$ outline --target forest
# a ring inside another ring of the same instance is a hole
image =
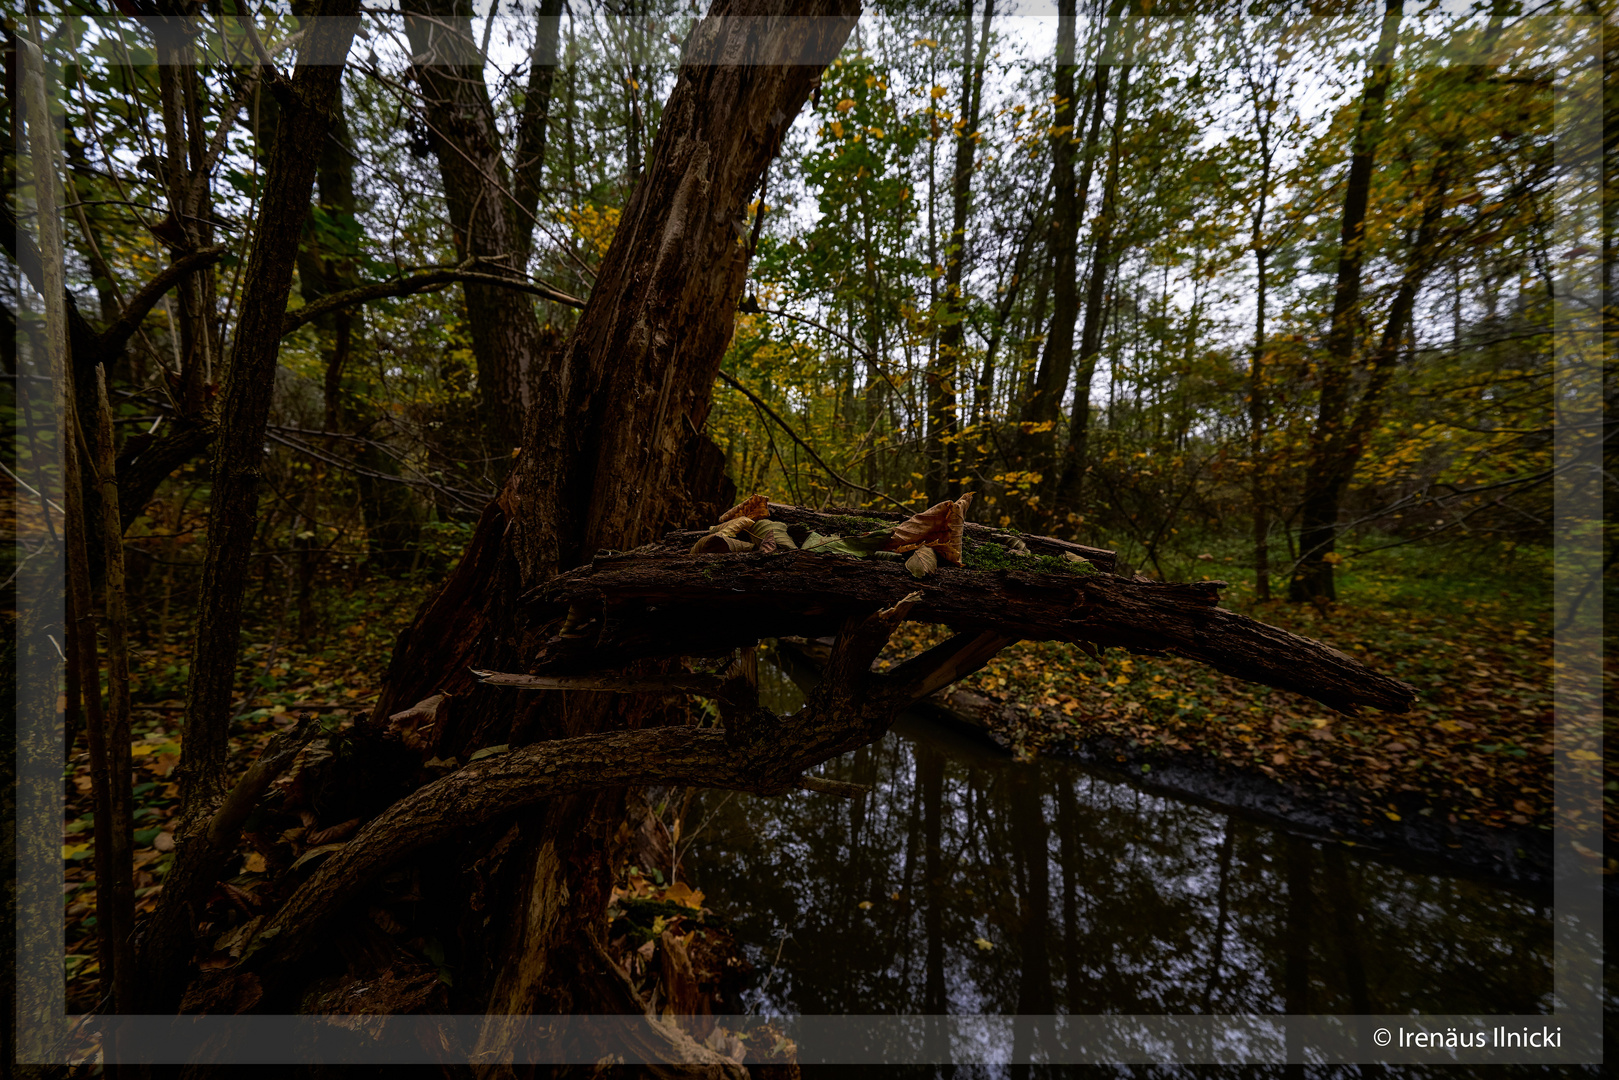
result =
[[[6,760],[6,1060],[121,1072],[158,1061],[419,1062],[459,1075],[556,1075],[613,1064],[669,1075],[797,1076],[801,1065],[959,1062],[1024,1075],[1037,1063],[1196,1062],[1197,1034],[1063,1026],[1099,1016],[1600,1015],[1601,894],[1619,870],[1619,770],[1603,757],[1604,610],[1619,540],[1608,525],[1619,109],[1609,2],[1000,0],[399,0],[56,0],[4,16],[3,500],[8,516],[5,674],[17,705]],[[1402,1061],[1340,1031],[1279,1025],[1231,1036],[1231,1061]],[[1600,1061],[1601,1030],[1571,1021],[1566,1063]],[[995,1032],[897,1020],[1033,1018]],[[230,1027],[239,1014],[326,1027]]]

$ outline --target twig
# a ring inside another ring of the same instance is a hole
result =
[[[912,508],[881,491],[857,484],[843,477],[824,461],[807,442],[802,439],[769,405],[729,374],[721,370],[717,375],[725,383],[742,394],[779,426],[823,469],[836,481],[848,488],[865,492],[886,500],[907,513],[914,512]]]
[[[278,648],[288,613],[286,605],[281,605],[281,611],[261,672],[261,679],[267,675],[278,653]],[[247,711],[255,697],[250,688],[245,695],[240,706],[230,718],[231,724],[241,718]]]
[[[699,673],[646,678],[618,677],[611,675],[575,675],[537,676],[468,669],[482,684],[529,690],[563,690],[572,689],[618,693],[669,692],[690,692],[708,695],[720,692],[726,682],[721,677]]]
[[[305,325],[334,311],[379,299],[402,297],[442,285],[460,282],[483,283],[530,293],[566,306],[583,309],[585,301],[547,285],[474,270],[475,260],[454,267],[437,267],[408,277],[372,283],[331,295],[298,309],[286,312],[280,332],[285,337]]]

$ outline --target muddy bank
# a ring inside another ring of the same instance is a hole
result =
[[[1424,870],[1441,867],[1450,872],[1479,876],[1539,892],[1552,884],[1553,834],[1548,830],[1486,827],[1469,822],[1452,823],[1418,791],[1380,797],[1394,804],[1397,821],[1373,809],[1354,792],[1312,790],[1197,753],[1147,752],[1131,740],[1108,736],[1072,737],[1063,734],[1043,743],[1041,754],[1073,758],[1142,790],[1169,795],[1280,824],[1295,833],[1364,846],[1391,860]],[[1022,733],[1040,728],[1055,731],[1060,714],[1006,704],[960,688],[940,692],[913,707],[920,715],[969,735],[994,751],[1023,757]],[[807,677],[817,669],[829,642],[782,640],[779,657]]]

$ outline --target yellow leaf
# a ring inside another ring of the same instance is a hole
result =
[[[1570,752],[1568,756],[1571,760],[1586,762],[1596,762],[1601,760],[1600,756],[1589,750],[1583,749],[1579,749]]]
[[[974,943],[981,951],[991,951],[994,947],[993,943],[981,936],[974,939]]]
[[[942,98],[947,92],[946,87],[939,85],[931,86],[930,95],[935,100]]]
[[[837,102],[836,110],[841,113],[845,113],[854,108],[856,103],[853,99],[845,98]]]
[[[869,900],[865,900],[858,903],[857,907],[861,910],[868,910],[873,906],[873,902]]]
[[[1401,819],[1400,815],[1391,810],[1384,810],[1384,815],[1392,821],[1400,821]]]
[[[678,882],[671,885],[664,891],[663,899],[676,903],[689,908],[697,909],[702,907],[703,893],[699,890],[693,890],[686,883]]]
[[[256,873],[262,873],[267,869],[267,865],[265,857],[262,853],[257,852],[253,852],[248,854],[244,860],[244,868],[247,872]]]

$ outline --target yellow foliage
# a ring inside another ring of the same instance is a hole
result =
[[[575,207],[572,211],[562,211],[562,218],[578,238],[595,251],[598,257],[605,256],[620,221],[621,209],[616,207],[597,208],[587,205]]]

